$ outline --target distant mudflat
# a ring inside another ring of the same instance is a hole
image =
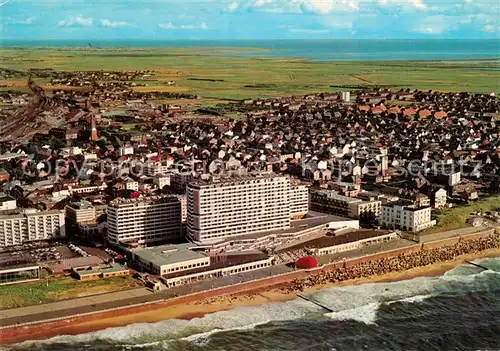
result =
[[[386,40],[2,40],[1,47],[88,47],[90,42],[93,48],[113,47],[142,48],[210,48],[219,50],[222,55],[256,56],[267,57],[305,58],[315,60],[328,61],[417,60],[445,60],[499,58],[500,44],[496,39],[459,40],[437,39],[424,39],[410,40],[388,39]]]

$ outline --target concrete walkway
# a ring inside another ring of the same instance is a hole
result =
[[[67,300],[24,307],[5,310],[0,311],[0,320],[19,317],[23,317],[29,315],[46,313],[47,312],[54,312],[64,310],[70,310],[77,308],[110,302],[114,302],[152,295],[152,292],[144,288],[140,288],[136,289],[90,296]]]
[[[283,265],[278,265],[263,269],[220,278],[211,280],[201,281],[195,284],[171,288],[155,294],[145,288],[141,288],[74,299],[0,311],[0,328],[51,319],[69,317],[77,315],[157,301],[231,285],[278,275],[294,271],[294,269]],[[317,262],[321,265],[346,259],[352,259],[383,252],[415,245],[415,242],[401,239],[394,241],[372,245],[359,249],[326,256],[319,257]],[[470,234],[477,232],[482,228],[467,228],[463,230],[446,233],[431,234],[429,239],[443,239],[447,237]]]

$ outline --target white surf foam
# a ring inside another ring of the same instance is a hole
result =
[[[249,329],[273,321],[281,321],[298,319],[313,313],[319,313],[324,311],[317,306],[300,298],[289,302],[268,303],[261,306],[240,307],[232,310],[214,313],[190,320],[171,319],[155,323],[140,323],[83,334],[72,336],[58,336],[45,341],[27,342],[17,345],[25,349],[36,349],[36,344],[55,343],[88,343],[100,340],[134,347],[161,345],[166,346],[165,341],[182,339],[194,343],[204,343],[215,333],[240,329]],[[335,311],[325,316],[337,320],[354,320],[368,324],[376,323],[378,309],[383,304],[389,304],[400,301],[408,303],[418,303],[433,296],[438,295],[449,290],[456,290],[457,282],[467,289],[473,289],[472,284],[468,284],[481,277],[491,274],[500,274],[494,271],[475,272],[458,267],[439,277],[422,277],[404,281],[387,283],[376,283],[330,288],[308,295],[311,299]],[[496,260],[489,263],[498,264],[500,260]]]
[[[86,343],[99,340],[117,343],[133,344],[134,343],[142,345],[161,340],[183,339],[189,341],[194,341],[198,339],[203,339],[216,332],[239,329],[251,328],[272,321],[293,320],[304,316],[309,313],[319,311],[319,308],[299,299],[288,302],[269,303],[259,306],[242,307],[227,311],[223,311],[188,320],[171,319],[155,323],[139,323],[121,327],[109,328],[104,330],[77,335],[67,336],[59,336],[43,341],[29,341],[18,345],[22,347],[35,347],[39,344],[56,343]]]
[[[367,324],[375,324],[378,310],[381,304],[378,303],[372,303],[354,308],[326,314],[324,315],[332,319],[341,321],[346,320],[352,320]]]
[[[428,299],[433,297],[433,295],[429,294],[427,295],[419,295],[407,298],[401,299],[402,300],[393,301],[389,302],[389,304],[398,303],[396,302],[415,303],[419,303],[424,301]]]

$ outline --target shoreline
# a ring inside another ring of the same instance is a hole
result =
[[[17,331],[9,334],[1,333],[0,344],[12,344],[30,340],[37,340],[46,339],[60,335],[74,335],[81,334],[138,323],[154,323],[170,319],[176,319],[189,320],[202,317],[205,315],[237,308],[261,305],[274,302],[284,302],[293,300],[297,298],[297,291],[283,291],[282,287],[290,283],[284,283],[235,293],[186,302],[178,301],[160,301],[151,305],[135,307],[108,313],[104,312],[84,317],[68,318],[58,322],[42,322],[29,326],[12,328]],[[331,283],[315,285],[304,289],[302,293],[313,293],[317,291],[334,287],[375,283],[387,283],[408,280],[420,277],[432,277],[439,276],[465,262],[483,258],[500,257],[500,247],[479,252],[461,255],[451,260],[414,268],[407,270]]]

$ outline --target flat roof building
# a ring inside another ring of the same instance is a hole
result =
[[[105,278],[121,277],[130,275],[130,271],[126,268],[118,263],[112,262],[108,264],[77,266],[76,266],[71,269],[78,280],[90,280],[102,278],[107,279]]]
[[[381,225],[388,228],[396,228],[407,231],[416,232],[423,230],[436,225],[436,220],[431,220],[431,207],[426,207],[420,208],[416,206],[405,206],[398,204],[393,204],[391,205],[386,205],[382,206],[380,220]]]
[[[16,199],[10,196],[7,196],[3,195],[5,196],[0,196],[0,211],[7,211],[14,210],[17,208],[17,204]]]
[[[210,257],[199,251],[192,251],[197,246],[193,244],[183,244],[179,245],[165,245],[139,250],[132,251],[133,260],[143,269],[154,274],[163,275],[181,272],[202,267],[208,267],[210,264]]]
[[[66,221],[69,229],[76,230],[80,224],[90,224],[96,222],[96,210],[94,206],[90,202],[86,201],[81,201],[79,202],[71,203],[65,207],[66,215]]]
[[[16,214],[0,216],[0,247],[7,246],[18,245],[28,241],[32,241],[47,240],[59,237],[64,237],[66,234],[66,230],[64,218],[64,211],[44,211],[40,212],[33,209],[27,210],[23,213],[16,213]]]
[[[360,203],[363,201],[360,199],[354,198],[338,194],[336,191],[328,190],[312,190],[310,193],[310,206],[313,211],[315,211],[343,216],[349,216],[350,210],[354,204]]]
[[[256,251],[241,253],[221,253],[210,256],[204,252],[202,248],[192,244],[181,244],[177,245],[166,245],[140,250],[136,250],[132,251],[133,259],[137,265],[147,272],[162,276],[162,282],[170,287],[188,284],[207,279],[214,279],[229,275],[239,274],[243,272],[261,269],[272,266],[275,259],[260,251]]]
[[[4,285],[11,284],[21,283],[38,280],[40,279],[40,266],[36,265],[30,265],[28,266],[8,267],[0,268],[0,285]]]
[[[114,199],[108,206],[107,213],[108,241],[116,245],[123,244],[147,244],[163,242],[181,237],[182,236],[181,219],[181,203],[176,197],[162,196],[149,197],[132,199]]]

